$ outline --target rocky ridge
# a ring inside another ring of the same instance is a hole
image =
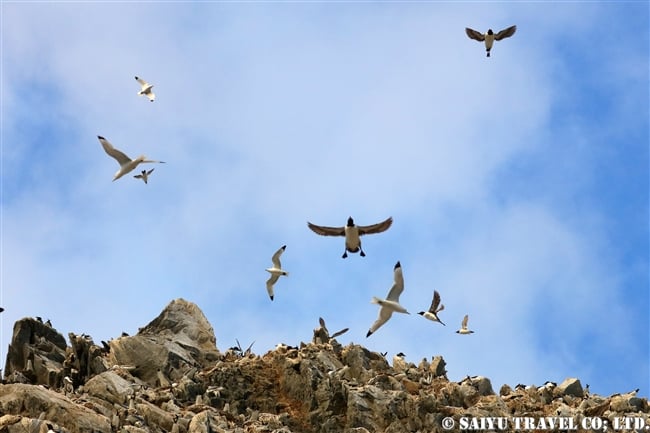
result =
[[[159,316],[133,336],[125,336],[97,345],[89,335],[68,334],[69,346],[63,336],[50,326],[32,318],[24,318],[16,322],[5,365],[3,383],[0,387],[0,432],[16,433],[83,432],[161,432],[184,433],[242,432],[388,432],[442,432],[443,418],[450,417],[457,421],[462,417],[572,417],[579,428],[582,418],[596,417],[613,421],[615,417],[629,416],[644,419],[650,426],[650,407],[646,398],[638,398],[635,392],[609,396],[590,395],[577,379],[570,378],[557,385],[502,387],[496,394],[488,378],[477,376],[454,382],[447,380],[444,360],[439,355],[416,365],[396,357],[391,368],[384,356],[355,344],[341,346],[330,334],[322,320],[314,332],[312,342],[295,347],[281,345],[261,356],[236,346],[221,353],[217,348],[214,330],[196,305],[180,298],[171,302]]]

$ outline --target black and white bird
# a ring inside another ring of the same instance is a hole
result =
[[[140,174],[132,176],[137,179],[142,179],[145,184],[149,183],[148,182],[148,179],[151,174],[154,170],[153,168],[149,170],[142,170]]]
[[[138,95],[142,95],[147,96],[150,101],[154,103],[155,97],[155,95],[152,90],[153,86],[143,79],[136,76],[135,78],[141,86],[141,90],[138,93]]]
[[[366,336],[367,338],[391,318],[393,312],[397,312],[406,314],[410,314],[404,307],[399,304],[399,297],[404,288],[404,283],[402,269],[399,260],[394,267],[394,283],[390,290],[386,299],[380,299],[376,297],[372,298],[371,303],[379,304],[381,306],[378,319],[371,326]]]
[[[133,160],[119,150],[115,149],[111,143],[102,136],[97,136],[102,146],[106,153],[117,161],[121,168],[115,173],[113,181],[114,181],[135,169],[140,163],[164,163],[164,161],[150,160],[146,159],[146,156],[142,155]]]
[[[485,43],[487,57],[490,57],[490,52],[492,48],[495,41],[499,41],[505,38],[511,37],[515,33],[516,29],[516,25],[513,25],[495,34],[491,28],[484,34],[470,28],[466,28],[465,30],[468,37],[477,41]]]
[[[271,274],[270,278],[267,280],[266,285],[267,291],[271,300],[275,299],[274,298],[274,285],[278,280],[280,276],[288,276],[288,272],[282,269],[281,266],[280,257],[285,250],[287,245],[284,245],[280,248],[273,254],[272,259],[273,266],[269,268],[265,270]]]
[[[474,333],[474,331],[468,329],[468,315],[465,315],[462,321],[461,325],[461,329],[460,329],[455,332],[462,335]]]
[[[444,305],[440,304],[441,299],[438,291],[434,290],[433,299],[430,307],[427,312],[422,311],[417,314],[421,315],[427,319],[432,321],[441,323],[441,324],[446,326],[439,318],[437,314],[444,309]]]
[[[402,351],[393,356],[393,367],[394,371],[399,372],[404,372],[408,369],[408,365],[406,361],[405,360],[405,355]]]
[[[347,252],[355,253],[360,252],[361,257],[365,257],[364,251],[362,250],[360,236],[384,232],[392,225],[392,216],[379,223],[366,226],[359,226],[355,225],[353,218],[349,216],[346,226],[342,227],[337,227],[319,226],[308,222],[308,227],[317,234],[324,236],[345,236],[345,251],[341,258],[347,258]]]

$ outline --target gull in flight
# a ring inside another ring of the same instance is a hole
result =
[[[138,95],[143,95],[147,96],[150,101],[154,102],[155,98],[155,95],[152,90],[153,86],[144,80],[136,76],[135,78],[141,86],[141,89],[138,93]]]
[[[133,160],[122,152],[114,148],[111,143],[102,136],[98,136],[99,141],[107,154],[117,160],[118,164],[120,165],[120,169],[115,174],[113,181],[116,180],[135,169],[140,163],[164,163],[164,161],[148,160],[142,155]]]
[[[444,309],[444,305],[440,305],[440,296],[438,291],[434,291],[433,298],[431,305],[428,311],[424,312],[424,311],[417,313],[427,319],[432,321],[442,323],[440,324],[445,325],[439,318],[437,314]]]
[[[461,329],[456,331],[456,333],[461,334],[461,335],[474,333],[474,331],[468,329],[468,325],[467,327],[468,321],[468,315],[465,315],[462,321],[461,325]]]
[[[287,245],[284,245],[280,248],[273,254],[272,259],[273,266],[271,268],[267,268],[266,271],[270,273],[271,275],[266,283],[267,291],[272,301],[274,298],[274,292],[273,287],[275,283],[276,283],[280,276],[288,276],[288,272],[282,269],[281,266],[280,257],[285,250]]]
[[[345,236],[345,251],[341,258],[347,258],[347,252],[355,253],[360,252],[361,257],[365,257],[365,254],[361,247],[361,243],[360,236],[370,234],[380,233],[386,231],[392,224],[392,216],[384,221],[376,224],[365,226],[359,226],[355,225],[352,217],[349,216],[346,227],[335,227],[319,226],[308,222],[308,227],[317,234],[324,236]]]
[[[495,34],[491,28],[484,34],[470,28],[466,28],[465,30],[468,37],[475,40],[480,42],[484,42],[486,47],[487,57],[490,57],[490,51],[492,48],[494,41],[499,41],[505,38],[511,37],[515,33],[516,29],[516,25],[513,25]]]
[[[371,326],[366,336],[367,338],[391,318],[393,312],[398,312],[406,314],[410,314],[404,307],[399,304],[399,297],[404,288],[404,283],[402,269],[399,260],[394,267],[394,283],[390,290],[386,299],[385,300],[374,297],[372,298],[371,303],[378,304],[381,306],[378,318]]]
[[[154,170],[153,168],[149,170],[142,170],[140,174],[133,176],[134,178],[138,179],[142,179],[146,185],[148,182],[148,178]]]

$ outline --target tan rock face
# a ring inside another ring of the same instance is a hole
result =
[[[70,347],[58,332],[34,319],[24,319],[16,323],[12,342],[7,357],[5,381],[14,383],[0,385],[0,433],[47,433],[48,429],[71,432],[170,432],[174,433],[215,432],[324,432],[441,432],[444,417],[509,417],[518,415],[536,418],[547,416],[573,416],[578,421],[585,416],[609,418],[631,414],[648,418],[650,411],[647,399],[637,397],[635,392],[607,397],[586,394],[578,379],[568,379],[558,386],[550,384],[539,387],[502,386],[497,396],[488,377],[470,376],[457,383],[447,380],[444,359],[440,356],[414,364],[403,358],[395,370],[382,355],[353,344],[343,347],[330,335],[322,318],[311,343],[294,348],[283,345],[261,356],[241,350],[218,351],[212,327],[196,305],[181,299],[170,302],[160,315],[134,336],[121,337],[98,347],[89,336],[69,334]]]

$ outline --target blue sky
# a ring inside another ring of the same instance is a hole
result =
[[[442,354],[452,381],[468,375],[487,375],[495,388],[577,377],[599,395],[649,388],[649,78],[649,6],[647,2],[500,3],[236,3],[32,3],[4,1],[2,7],[1,159],[2,165],[1,277],[0,358],[3,364],[15,321],[28,315],[48,317],[62,334],[88,332],[98,343],[146,325],[175,297],[197,302],[214,327],[220,350],[240,342],[261,355],[281,342],[294,345],[310,339],[321,315],[332,331],[349,326],[340,343],[359,343],[375,351],[404,352],[410,362]],[[394,217],[389,231],[363,239],[366,256],[341,259],[343,240],[316,236],[305,224],[343,225],[349,215],[362,225]],[[396,260],[402,263],[406,287],[400,302],[413,314],[397,315],[368,339],[364,337],[379,311],[369,300],[388,293]],[[112,182],[117,165],[102,149],[96,137],[101,134],[128,155],[162,160],[147,185],[129,175]],[[482,45],[465,37],[464,27],[501,29],[516,23],[518,30],[512,38],[496,43],[488,60]],[[267,298],[265,283],[272,253],[286,243],[282,263],[291,275],[278,281],[274,302]],[[434,288],[442,294],[444,327],[414,314],[428,308]],[[153,83],[157,98],[154,104],[139,96],[135,74]],[[462,337],[454,333],[466,313],[475,334]]]

